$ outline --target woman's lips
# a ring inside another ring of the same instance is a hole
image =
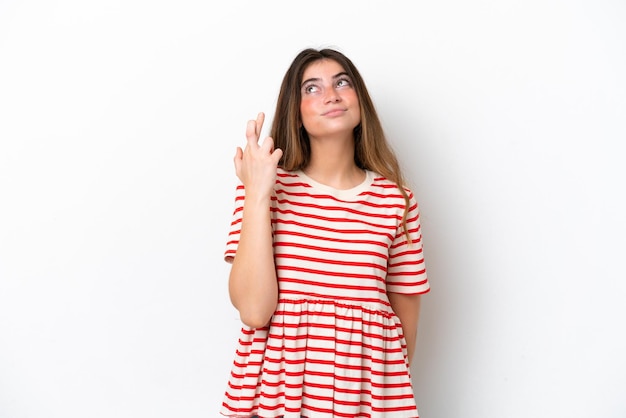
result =
[[[333,109],[321,114],[324,116],[332,117],[334,116],[338,116],[344,113],[345,111],[345,109]]]

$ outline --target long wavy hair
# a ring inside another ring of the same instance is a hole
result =
[[[325,59],[330,59],[341,65],[352,81],[360,104],[360,123],[354,128],[355,152],[355,162],[358,167],[378,173],[396,184],[405,200],[405,208],[402,224],[406,238],[410,242],[406,224],[410,204],[409,197],[405,189],[405,181],[397,158],[388,142],[374,105],[362,77],[353,62],[342,53],[332,49],[316,49],[308,48],[303,50],[295,57],[283,78],[278,97],[270,135],[273,139],[275,147],[282,149],[283,155],[279,163],[280,168],[290,171],[304,169],[309,162],[311,149],[308,135],[302,124],[300,108],[301,100],[301,85],[304,72],[311,63]]]

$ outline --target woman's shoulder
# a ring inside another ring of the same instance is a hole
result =
[[[275,189],[287,189],[292,190],[298,189],[302,187],[307,187],[303,180],[299,174],[299,171],[293,171],[287,170],[281,167],[278,167],[275,185]]]
[[[281,167],[277,167],[277,172],[276,185],[283,184],[289,184],[300,181],[298,171],[292,171],[286,170]]]
[[[277,169],[277,176],[280,177],[297,177],[297,171],[290,171],[278,166]]]
[[[401,187],[397,183],[378,173],[373,171],[368,170],[368,174],[372,179],[372,189],[377,190],[382,194],[387,195],[396,195],[401,194]],[[403,185],[402,188],[411,199],[413,197],[413,193],[411,189],[408,185]]]

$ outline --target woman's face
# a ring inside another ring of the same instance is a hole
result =
[[[341,65],[332,59],[323,59],[311,63],[305,70],[302,78],[301,89],[301,100],[300,109],[303,126],[311,139],[320,138],[332,135],[348,135],[352,137],[353,130],[360,122],[360,104],[351,80]]]

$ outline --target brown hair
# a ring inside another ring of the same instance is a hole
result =
[[[324,59],[330,59],[340,64],[351,79],[360,104],[361,122],[354,130],[355,148],[355,162],[358,167],[376,172],[396,184],[404,198],[406,204],[402,222],[406,238],[410,241],[406,225],[410,202],[405,187],[405,181],[397,159],[385,136],[383,128],[363,79],[352,61],[340,52],[332,49],[315,49],[309,48],[303,50],[295,57],[283,78],[278,97],[270,135],[273,139],[275,147],[282,149],[283,153],[279,166],[288,171],[298,170],[306,167],[310,159],[310,145],[308,136],[301,122],[300,106],[301,100],[301,84],[304,72],[311,63]]]

